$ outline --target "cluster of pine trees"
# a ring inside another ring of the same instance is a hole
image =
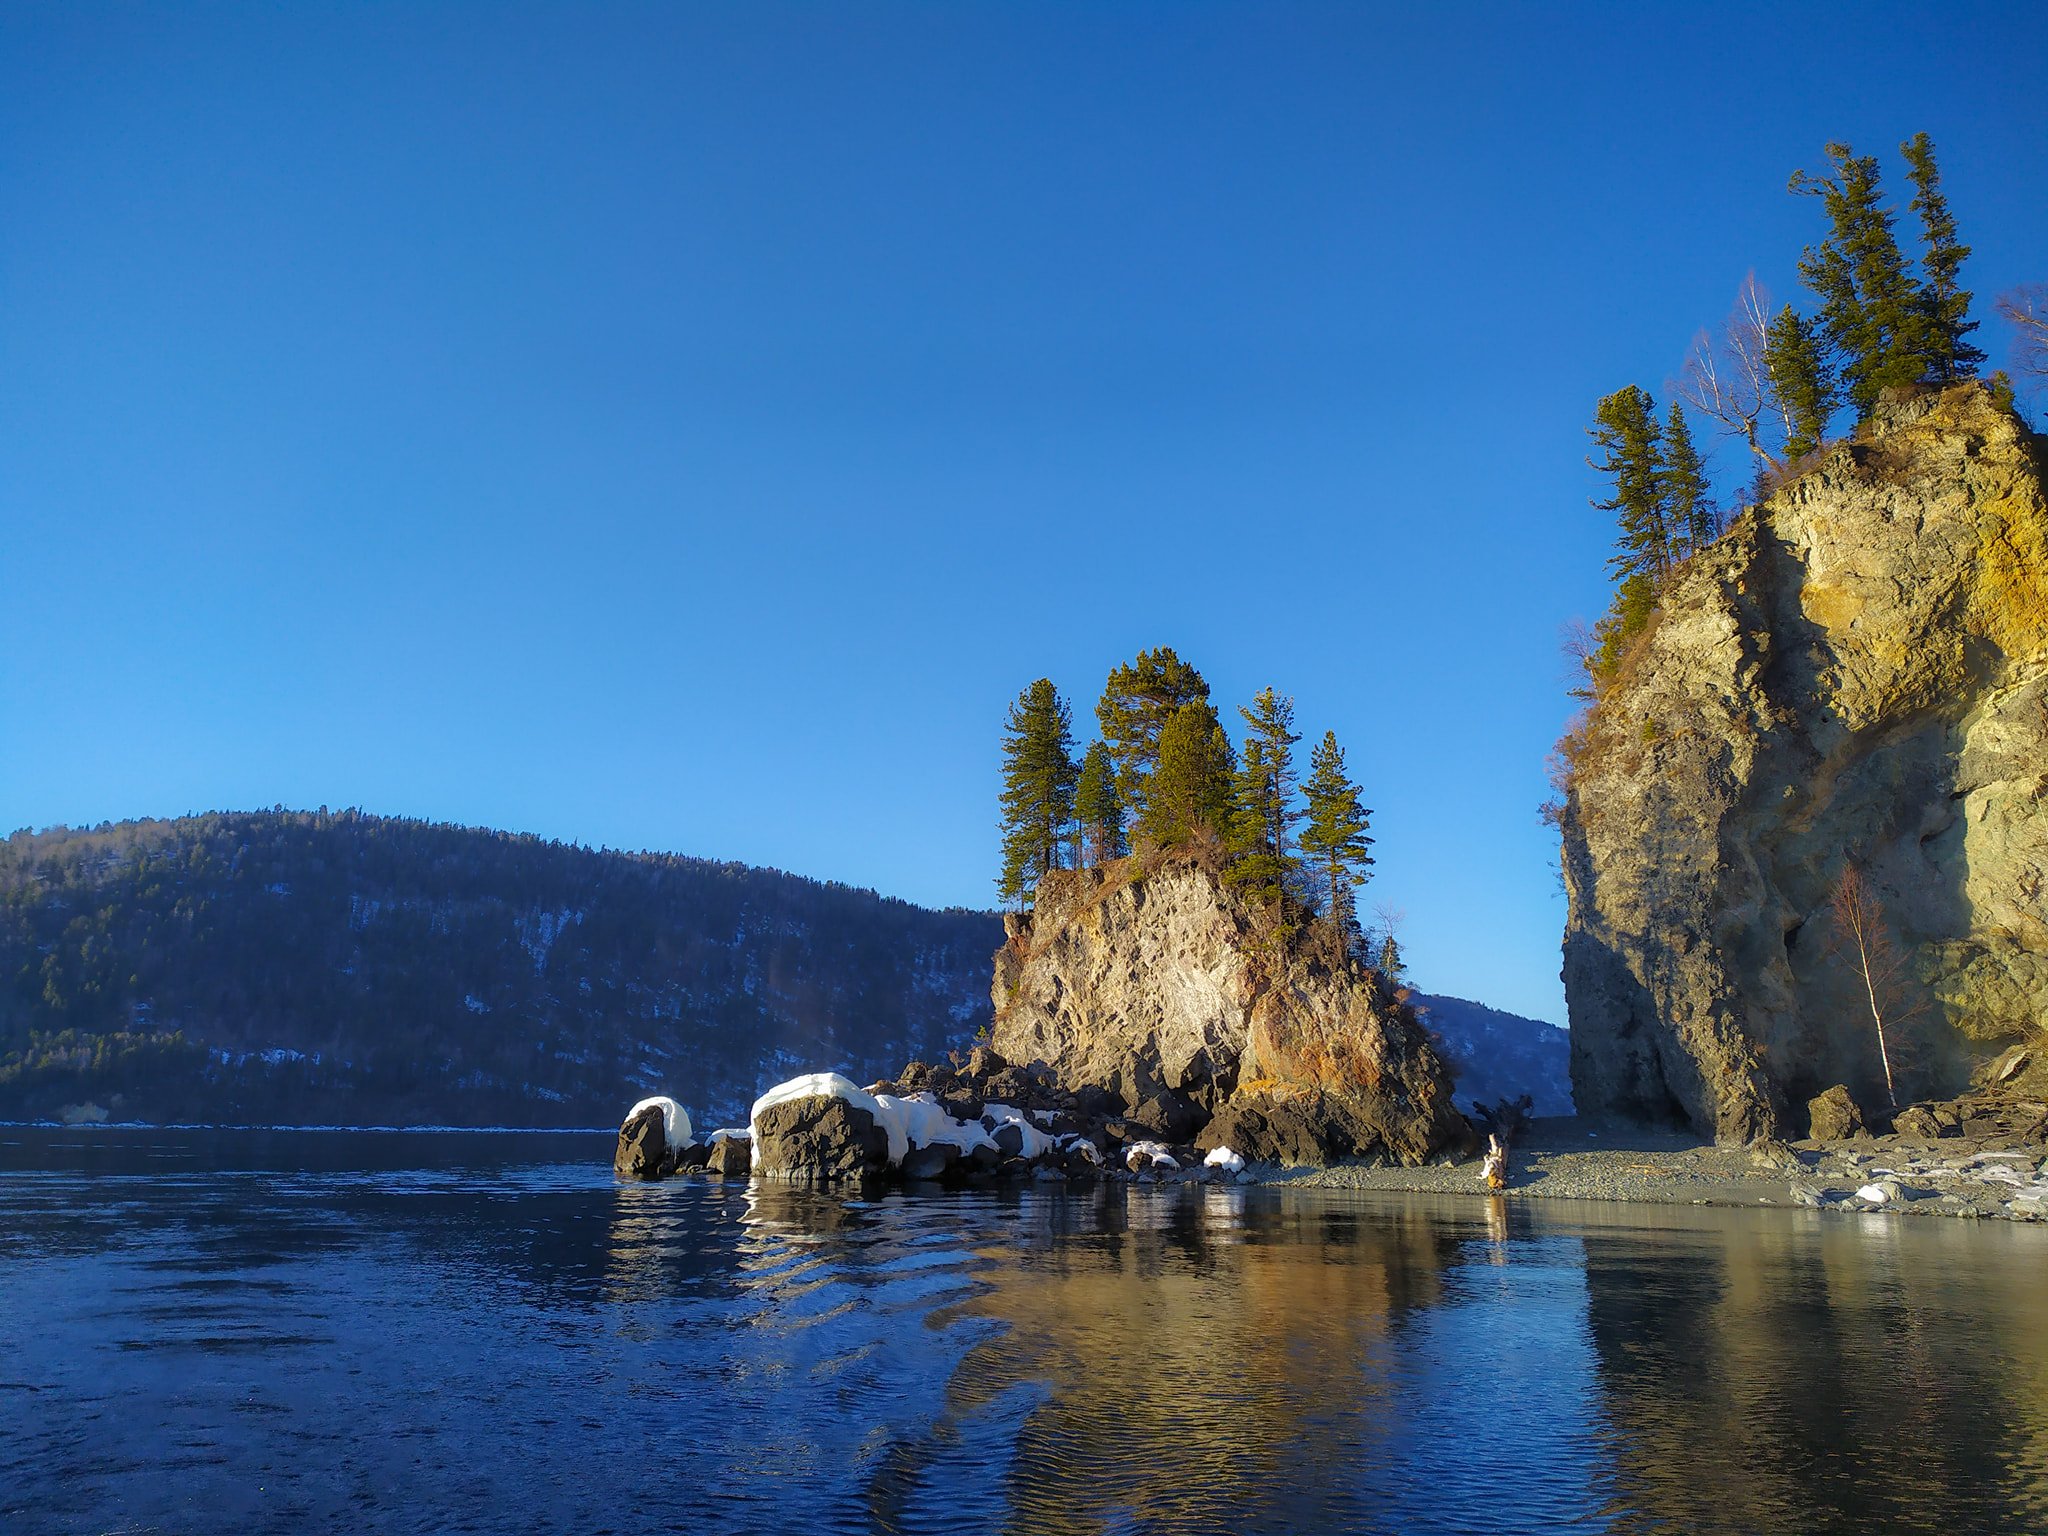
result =
[[[1002,742],[1002,866],[997,882],[1002,901],[1024,905],[1045,873],[1063,867],[1100,867],[1139,848],[1166,848],[1201,843],[1221,850],[1229,883],[1271,909],[1284,928],[1304,914],[1324,921],[1350,946],[1364,944],[1355,895],[1371,871],[1370,817],[1334,733],[1327,732],[1310,753],[1308,778],[1299,778],[1293,701],[1268,686],[1238,712],[1245,726],[1241,747],[1231,741],[1200,672],[1163,646],[1111,671],[1095,711],[1101,735],[1076,758],[1070,709],[1047,678],[1033,682],[1010,707]],[[1378,964],[1397,974],[1398,950],[1390,932],[1381,939]]]
[[[1864,421],[1887,389],[1952,383],[1975,376],[1985,356],[1972,342],[1971,294],[1960,286],[1960,268],[1969,254],[1942,192],[1931,139],[1924,132],[1902,145],[1922,240],[1917,272],[1898,242],[1895,210],[1885,205],[1878,161],[1839,142],[1826,145],[1827,174],[1794,173],[1789,190],[1819,199],[1828,223],[1825,238],[1804,252],[1798,268],[1817,305],[1809,316],[1789,304],[1776,308],[1751,273],[1719,338],[1698,336],[1667,414],[1660,418],[1651,393],[1632,384],[1598,402],[1590,464],[1609,479],[1610,493],[1592,505],[1617,516],[1616,594],[1612,609],[1595,628],[1584,658],[1592,693],[1612,677],[1631,639],[1644,627],[1673,568],[1723,531],[1688,423],[1688,411],[1745,443],[1756,465],[1753,498],[1822,443],[1832,422],[1845,408]]]

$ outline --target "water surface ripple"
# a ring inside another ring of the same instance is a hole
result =
[[[1996,1532],[2048,1530],[2048,1230],[1994,1224],[1578,1205],[1510,1206],[1308,1191],[1151,1188],[851,1199],[755,1185],[613,1183],[607,1137],[0,1130],[0,1531],[42,1532],[947,1532]]]

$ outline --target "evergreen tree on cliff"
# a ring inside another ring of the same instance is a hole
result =
[[[1675,400],[1671,403],[1663,436],[1663,452],[1657,467],[1657,484],[1663,503],[1663,522],[1672,543],[1687,553],[1706,547],[1719,535],[1720,526],[1702,463],[1694,445],[1681,403]]]
[[[1978,324],[1968,318],[1972,294],[1960,288],[1959,271],[1971,248],[1959,242],[1956,223],[1941,192],[1932,141],[1924,131],[1901,146],[1916,193],[1909,207],[1920,217],[1924,241],[1922,268],[1925,279],[1920,295],[1922,345],[1932,382],[1947,384],[1974,377],[1986,355],[1966,339]]]
[[[1817,324],[1800,316],[1789,304],[1772,320],[1767,333],[1765,358],[1775,402],[1785,430],[1785,461],[1791,464],[1820,446],[1828,423],[1839,403],[1834,372],[1824,351]]]
[[[1232,801],[1233,753],[1214,710],[1207,702],[1187,703],[1175,711],[1159,734],[1157,766],[1150,778],[1147,795],[1137,823],[1141,834],[1158,845],[1169,846],[1185,842],[1202,830],[1220,834],[1228,824]]]
[[[1875,157],[1855,156],[1847,144],[1829,143],[1824,149],[1836,173],[1830,178],[1795,172],[1790,189],[1821,198],[1831,232],[1818,248],[1809,247],[1799,263],[1802,276],[1821,302],[1819,321],[1828,343],[1838,353],[1845,393],[1859,420],[1869,417],[1882,389],[1917,384],[1934,371],[1924,303],[1893,233],[1893,213],[1882,205],[1879,169]]]
[[[1080,766],[1075,798],[1075,816],[1080,825],[1083,862],[1095,867],[1128,853],[1123,803],[1117,788],[1115,770],[1106,747],[1099,740],[1089,746]]]
[[[1612,496],[1590,503],[1597,509],[1615,513],[1618,525],[1617,553],[1608,564],[1620,580],[1613,606],[1594,628],[1594,644],[1586,665],[1596,685],[1604,684],[1615,672],[1631,638],[1646,625],[1674,556],[1668,520],[1661,437],[1651,395],[1633,384],[1601,400],[1596,410],[1596,425],[1589,430],[1600,457],[1588,459],[1590,466],[1612,477]]]
[[[1631,385],[1599,401],[1591,434],[1599,456],[1587,462],[1613,479],[1613,493],[1609,499],[1592,501],[1596,509],[1616,513],[1620,534],[1618,551],[1609,566],[1623,580],[1639,574],[1660,585],[1672,561],[1672,532],[1666,520],[1666,502],[1662,471],[1662,445],[1652,397],[1638,386]]]
[[[1291,750],[1301,737],[1292,731],[1294,704],[1269,686],[1259,692],[1251,709],[1239,708],[1248,728],[1242,760],[1233,782],[1231,827],[1225,844],[1233,857],[1228,876],[1233,885],[1265,902],[1279,903],[1289,875],[1300,863],[1290,852],[1290,831],[1301,815],[1293,806],[1298,779]]]
[[[1003,787],[1001,792],[1002,868],[997,881],[1001,900],[1022,902],[1046,872],[1059,866],[1061,845],[1073,818],[1076,772],[1071,755],[1070,712],[1049,679],[1041,679],[1028,686],[1010,708],[1003,739]]]
[[[1210,690],[1198,671],[1182,661],[1169,646],[1141,652],[1133,662],[1111,671],[1096,710],[1102,737],[1116,772],[1116,787],[1126,813],[1141,817],[1145,808],[1148,781],[1160,758],[1162,732],[1176,711],[1187,704],[1207,704]]]
[[[1355,892],[1370,876],[1370,812],[1361,806],[1359,787],[1348,778],[1344,753],[1332,732],[1327,732],[1311,754],[1311,772],[1305,787],[1307,818],[1299,842],[1328,898],[1324,918],[1347,943],[1359,933]]]

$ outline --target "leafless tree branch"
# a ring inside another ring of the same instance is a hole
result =
[[[2014,328],[2011,359],[2013,373],[2035,380],[2048,380],[2048,283],[2028,283],[2000,295],[1995,302],[1996,312]]]
[[[1740,437],[1752,452],[1774,471],[1783,467],[1762,444],[1761,420],[1776,399],[1765,357],[1770,310],[1769,294],[1752,271],[1745,277],[1717,343],[1704,329],[1696,335],[1678,386],[1681,397],[1699,413],[1719,423],[1725,435]]]

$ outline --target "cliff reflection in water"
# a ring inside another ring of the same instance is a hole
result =
[[[924,1277],[919,1328],[951,1338],[958,1355],[940,1400],[896,1419],[866,1481],[867,1514],[879,1529],[928,1529],[938,1507],[1003,1509],[1002,1528],[1020,1532],[1536,1528],[1570,1523],[1611,1532],[2048,1530],[2048,1306],[2039,1233],[1941,1222],[1851,1222],[1781,1213],[1664,1210],[1602,1215],[1602,1207],[1295,1196],[1260,1190],[1117,1190],[981,1202],[901,1197],[861,1206],[780,1191],[750,1196],[750,1272],[789,1308],[847,1304],[835,1281],[912,1271]]]
[[[1011,1528],[1025,1533],[1119,1528],[1134,1512],[1151,1528],[1245,1530],[1270,1520],[1276,1490],[1285,1489],[1295,1519],[1352,1506],[1355,1471],[1399,1425],[1388,1401],[1400,1395],[1389,1337],[1408,1316],[1440,1300],[1445,1267],[1456,1262],[1461,1240],[1414,1214],[1363,1223],[1355,1212],[1299,1206],[1246,1214],[1247,1192],[1210,1188],[1184,1197],[1122,1198],[1121,1191],[1045,1209],[995,1271],[973,1310],[1003,1320],[1004,1330],[971,1353],[955,1384],[956,1412],[1018,1380],[1042,1382],[1047,1400],[1023,1427],[1016,1446]]]
[[[805,1324],[819,1321],[813,1366],[857,1386],[841,1402],[889,1433],[865,1480],[866,1515],[877,1529],[936,1529],[964,1509],[1003,1510],[1003,1530],[1041,1532],[1457,1528],[1498,1502],[1497,1451],[1548,1456],[1516,1495],[1528,1512],[1562,1520],[1587,1506],[1592,1476],[1590,1428],[1567,1408],[1518,1438],[1508,1420],[1517,1372],[1534,1371],[1583,1400],[1584,1305],[1576,1240],[1526,1238],[1519,1267],[1506,1264],[1506,1214],[1498,1208],[1379,1202],[1371,1207],[1236,1189],[1101,1190],[987,1199],[896,1197],[865,1205],[758,1186],[751,1192],[742,1264],[756,1298],[768,1300],[752,1347],[781,1368]],[[923,1416],[907,1411],[892,1365],[906,1342],[870,1318],[878,1311],[915,1327],[927,1351],[943,1339],[955,1363]],[[1505,1356],[1489,1336],[1500,1308],[1511,1306],[1538,1335]],[[834,1431],[809,1417],[800,1432],[772,1431],[769,1464]]]
[[[1808,1532],[2048,1530],[2048,1279],[2040,1233],[1999,1223],[1704,1213],[1694,1221],[1662,1211],[1588,1232],[1586,1283],[1608,1444],[1613,1529],[1792,1531]]]

